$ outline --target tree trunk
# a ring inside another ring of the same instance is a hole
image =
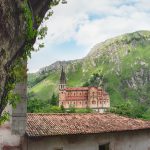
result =
[[[26,29],[23,11],[22,12],[21,6],[24,1],[22,0],[0,0],[0,117],[2,113],[7,104],[7,101],[5,101],[5,97],[8,95],[6,88],[7,81],[9,80],[8,71],[10,67],[18,57],[22,57],[24,51],[25,41],[25,35]],[[48,9],[49,3],[53,0],[30,0],[28,1],[32,14],[33,22],[35,17],[36,16],[40,16],[38,17],[43,18]],[[34,21],[34,26],[37,30],[38,26]],[[35,40],[34,38],[33,43],[34,45]]]

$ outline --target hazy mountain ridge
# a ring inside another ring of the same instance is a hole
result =
[[[69,61],[65,61],[61,62],[59,61],[49,66],[42,69],[37,73],[32,75],[32,80],[29,74],[29,82],[34,80],[42,76],[44,76],[29,90],[34,92],[37,97],[43,99],[49,99],[52,93],[58,91],[57,87],[59,82],[60,70],[61,66],[63,65],[66,71],[67,77],[68,86],[81,86],[91,78],[93,73],[97,73],[105,77],[105,81],[103,84],[106,90],[110,95],[112,104],[116,104],[121,102],[121,101],[129,99],[146,103],[150,104],[150,95],[148,94],[150,78],[150,59],[149,61],[150,53],[150,31],[140,31],[132,33],[126,34],[107,40],[93,47],[89,54],[84,58],[79,60]]]

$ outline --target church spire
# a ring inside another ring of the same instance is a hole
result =
[[[63,66],[62,67],[60,79],[59,89],[62,90],[66,87],[66,77]]]

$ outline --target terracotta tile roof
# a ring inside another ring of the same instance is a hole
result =
[[[94,114],[28,114],[27,117],[27,127],[26,132],[28,136],[36,137],[41,136],[65,135],[74,134],[81,134],[100,133],[107,132],[124,131],[137,130],[146,129],[150,129],[150,121],[145,121],[138,119],[133,119],[116,115],[114,114],[97,114],[92,113]]]
[[[69,91],[75,91],[82,90],[80,91],[84,90],[88,90],[87,91],[92,88],[95,88],[99,90],[99,91],[103,91],[106,95],[107,93],[100,87],[96,87],[93,86],[89,87],[68,87],[64,88],[64,90]]]
[[[86,87],[66,87],[68,88],[63,89],[67,91],[71,91],[84,90],[88,90],[90,88]]]

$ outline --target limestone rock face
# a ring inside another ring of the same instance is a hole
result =
[[[61,64],[65,68],[68,86],[72,87],[76,87],[83,86],[87,81],[90,86],[103,86],[105,90],[110,94],[111,104],[116,105],[121,101],[133,100],[137,102],[150,105],[150,96],[149,92],[150,88],[150,55],[150,31],[139,31],[135,32],[121,35],[114,38],[109,39],[101,43],[96,44],[91,50],[87,56],[82,59],[63,62],[57,62],[45,68],[41,69],[41,75],[39,72],[34,74],[29,75],[28,78],[30,90],[37,98],[44,99],[49,99],[49,95],[50,91],[45,92],[45,86],[49,86],[53,91],[50,93],[56,92],[58,83],[55,81],[59,81],[59,79]],[[49,84],[44,85],[48,82]]]
[[[0,114],[1,114],[6,105],[3,100],[7,93],[6,88],[5,90],[7,79],[8,81],[8,69],[11,65],[16,59],[17,58],[22,56],[24,50],[25,40],[26,23],[24,19],[23,12],[21,8],[21,6],[24,1],[22,0],[0,0]],[[45,14],[48,9],[49,4],[51,0],[29,0],[29,5],[32,12],[33,22],[36,15],[40,17],[43,18]],[[34,21],[34,27],[38,29],[38,26]],[[34,45],[34,41],[33,39],[33,43]]]

